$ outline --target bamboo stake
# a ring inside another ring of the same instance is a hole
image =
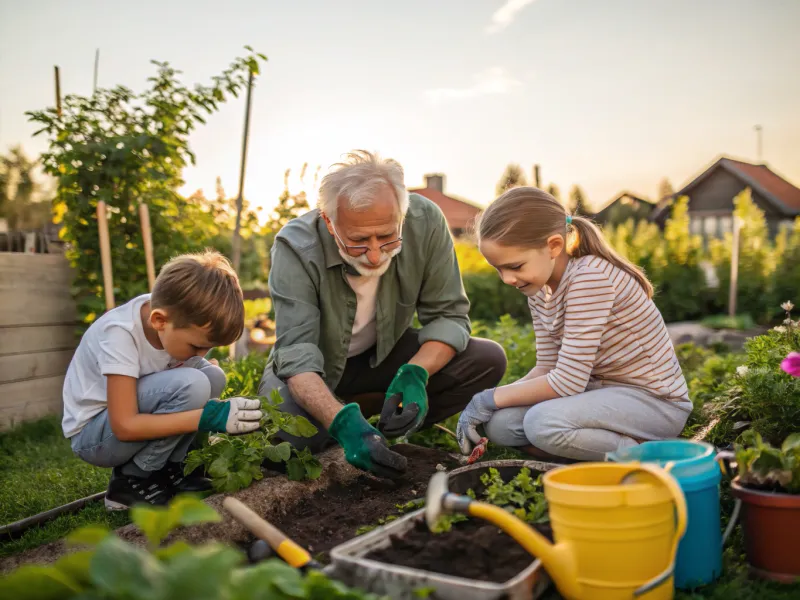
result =
[[[144,202],[139,205],[139,212],[145,257],[149,290],[152,291],[155,281],[155,274],[152,239],[151,228],[149,214],[149,206]]]
[[[115,306],[110,245],[106,209],[106,205],[104,201],[99,201],[97,207],[97,214],[101,259],[106,306],[106,310],[112,310]]]

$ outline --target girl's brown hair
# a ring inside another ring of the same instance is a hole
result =
[[[571,216],[571,225],[566,224],[568,215],[562,204],[551,195],[540,189],[531,187],[516,187],[507,191],[489,205],[480,217],[476,228],[478,240],[490,240],[505,246],[516,246],[526,248],[543,248],[550,236],[560,234],[565,237],[567,254],[575,258],[591,255],[600,257],[626,272],[638,282],[650,299],[654,295],[653,287],[642,270],[618,254],[608,245],[599,229],[590,219],[579,216]]]

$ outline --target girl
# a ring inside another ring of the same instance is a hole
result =
[[[476,426],[483,424],[488,438],[496,444],[518,447],[544,460],[559,457],[581,460],[603,460],[606,453],[647,441],[679,436],[692,408],[687,386],[662,317],[652,300],[653,288],[643,272],[616,253],[607,245],[599,229],[587,218],[568,215],[556,198],[532,186],[510,189],[490,205],[482,215],[477,231],[480,251],[497,270],[502,280],[527,295],[536,336],[537,366],[518,382],[477,393],[462,413],[456,430],[460,446],[465,455],[481,439]]]

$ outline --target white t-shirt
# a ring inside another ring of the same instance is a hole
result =
[[[354,275],[347,274],[347,280],[356,295],[357,301],[356,313],[347,356],[351,357],[362,353],[374,345],[377,341],[376,318],[376,312],[377,292],[381,277]]]
[[[115,374],[138,378],[179,365],[166,351],[154,348],[145,336],[140,313],[142,305],[150,299],[150,294],[145,294],[107,312],[94,322],[84,334],[69,366],[63,388],[64,412],[62,422],[62,427],[65,437],[69,438],[80,432],[90,419],[107,408],[107,375]]]

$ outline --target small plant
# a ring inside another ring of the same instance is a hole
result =
[[[480,500],[502,507],[527,523],[534,524],[543,523],[549,521],[547,502],[544,495],[540,477],[533,479],[528,468],[521,469],[517,475],[507,483],[503,481],[498,470],[491,467],[488,472],[481,475],[481,482],[484,486],[484,490],[480,494]],[[466,515],[456,514],[443,515],[432,529],[433,533],[449,532],[453,524],[467,520]],[[466,494],[474,499],[479,499],[471,488]]]
[[[800,433],[795,433],[787,437],[783,442],[780,449],[775,448],[763,441],[761,436],[753,430],[749,430],[742,435],[743,444],[736,447],[736,457],[739,473],[739,481],[744,485],[752,488],[796,494],[800,493]]]
[[[270,398],[261,398],[261,408],[264,413],[260,431],[245,435],[233,436],[222,434],[215,436],[204,446],[189,453],[185,463],[185,474],[190,473],[202,465],[211,478],[215,491],[231,493],[249,486],[255,480],[260,480],[263,476],[261,465],[264,460],[287,463],[287,476],[293,480],[316,479],[321,475],[322,467],[318,460],[306,449],[298,451],[287,442],[274,443],[279,430],[298,437],[312,437],[318,430],[305,417],[289,415],[276,408],[283,401],[278,391],[274,389]]]
[[[251,567],[243,567],[244,557],[241,552],[219,543],[192,546],[182,541],[161,548],[162,541],[177,527],[221,520],[219,514],[200,500],[189,496],[174,498],[168,507],[142,507],[132,511],[132,519],[148,538],[148,549],[143,549],[129,544],[104,528],[96,527],[77,530],[66,539],[69,544],[90,547],[66,555],[50,566],[27,565],[19,568],[0,581],[0,597],[18,600],[168,600],[176,598],[199,600],[260,600],[266,598],[366,600],[378,600],[377,596],[351,589],[319,572],[303,573],[276,559],[263,562]]]
[[[744,330],[753,329],[755,326],[755,322],[749,314],[743,314],[732,317],[728,315],[715,315],[704,318],[700,323],[704,326],[713,329],[721,329]]]

